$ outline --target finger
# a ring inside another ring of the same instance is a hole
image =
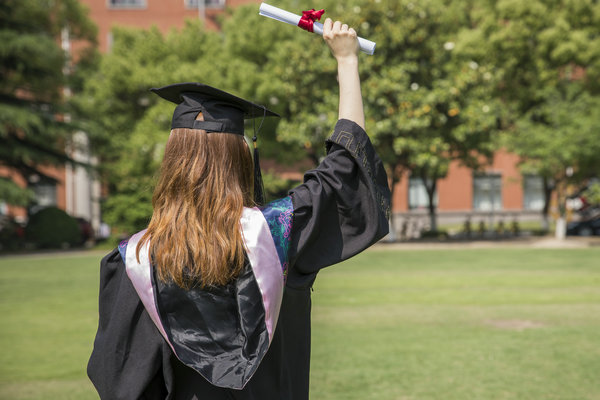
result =
[[[350,33],[350,36],[355,37],[357,36],[357,34],[354,28],[349,28],[348,32]]]
[[[348,25],[346,24],[342,24],[341,29],[341,31],[348,31]]]
[[[324,21],[323,29],[324,35],[329,35],[332,29],[333,23],[334,22],[330,19],[332,18],[326,18],[325,23]]]
[[[341,22],[339,21],[335,21],[333,25],[333,32],[339,32],[341,28]]]

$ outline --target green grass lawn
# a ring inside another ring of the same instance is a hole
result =
[[[600,249],[562,250],[503,249],[493,250],[394,251],[385,249],[369,251],[343,264],[323,271],[317,280],[313,296],[313,342],[311,384],[311,399],[380,399],[384,400],[437,399],[600,399]],[[0,330],[0,399],[94,399],[98,397],[84,374],[96,327],[99,252],[87,255],[20,256],[0,258],[0,308],[3,318]]]

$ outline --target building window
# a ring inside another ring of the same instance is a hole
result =
[[[408,203],[410,209],[427,209],[429,202],[426,188],[421,178],[415,177],[410,177],[409,181],[408,196]],[[437,192],[434,195],[434,204],[437,209],[438,201],[438,197]]]
[[[501,190],[502,186],[501,181],[501,175],[497,174],[486,174],[484,175],[474,175],[473,180],[473,209],[481,211],[502,210],[502,195]]]
[[[225,6],[225,0],[184,0],[185,6],[186,8],[191,9],[196,9],[202,6],[202,1],[204,1],[204,7],[207,8],[224,8]]]
[[[109,9],[110,8],[145,8],[146,6],[146,0],[107,0]]]
[[[30,181],[29,187],[34,193],[34,205],[30,208],[30,213],[34,213],[43,208],[57,205],[57,191],[56,184],[53,182],[45,180],[36,176],[34,177],[38,179],[33,179],[33,182]]]
[[[545,201],[543,182],[543,178],[539,176],[535,175],[523,175],[523,181],[524,203],[523,208],[526,210],[532,210],[539,211],[543,209]]]

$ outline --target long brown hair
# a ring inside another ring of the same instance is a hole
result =
[[[138,244],[136,254],[139,259],[139,252],[144,243],[150,240],[149,251],[159,279],[165,282],[173,282],[179,286],[188,289],[197,285],[201,287],[226,284],[240,273],[245,261],[244,245],[239,223],[244,206],[253,206],[253,164],[251,154],[243,137],[236,134],[212,133],[184,128],[172,129],[167,143],[158,181],[153,196],[153,214],[147,230]]]

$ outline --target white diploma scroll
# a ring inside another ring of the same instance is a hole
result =
[[[259,11],[259,15],[292,25],[298,26],[301,16],[267,4],[265,3],[261,3]],[[376,43],[366,39],[358,37],[359,46],[361,51],[370,55],[374,54]],[[315,21],[313,26],[313,30],[315,34],[323,35],[323,24]]]

